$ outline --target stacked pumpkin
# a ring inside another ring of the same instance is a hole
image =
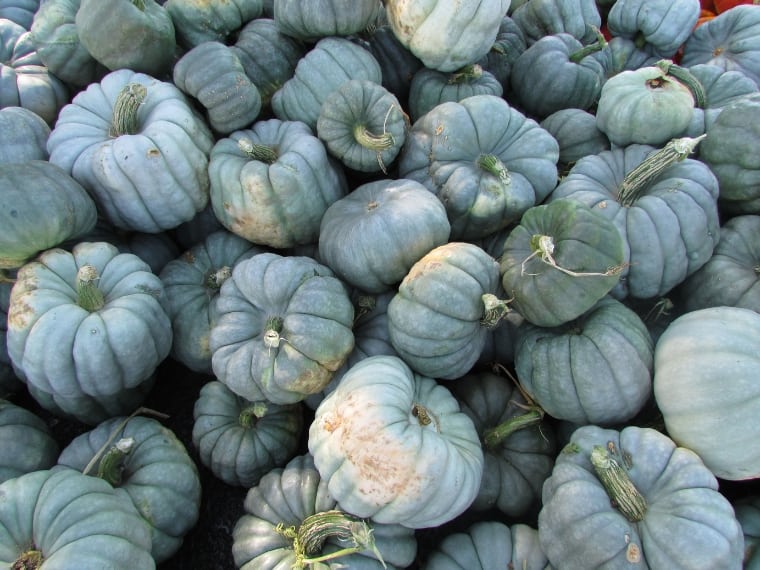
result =
[[[241,568],[305,567],[414,568],[737,568],[753,563],[751,509],[760,472],[756,422],[760,305],[757,301],[760,89],[760,6],[689,0],[502,0],[447,2],[300,0],[194,2],[190,0],[18,0],[0,3],[8,82],[0,83],[0,307],[4,311],[0,397],[30,401],[32,409],[1,401],[0,435],[33,449],[0,460],[0,560],[11,567],[96,563],[118,568],[172,567],[187,534],[202,521],[202,482],[207,476],[247,494],[229,541],[230,562]],[[143,407],[159,384],[185,385],[165,372],[179,369],[200,379],[186,437],[177,437],[161,414]],[[72,426],[77,435],[61,443],[35,412]]]

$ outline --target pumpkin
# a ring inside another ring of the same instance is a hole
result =
[[[412,530],[396,524],[381,524],[373,521],[363,520],[344,511],[328,489],[328,482],[318,473],[310,454],[296,456],[283,468],[273,469],[260,480],[259,484],[249,490],[244,500],[244,512],[235,525],[232,534],[232,552],[236,566],[242,570],[273,570],[277,568],[291,568],[300,564],[319,570],[344,567],[372,570],[394,570],[408,567],[414,561],[417,550],[417,541]]]
[[[426,557],[422,569],[427,570],[487,570],[497,568],[512,568],[524,570],[546,570],[548,561],[538,542],[538,530],[523,523],[518,523],[508,526],[503,522],[492,520],[474,522],[462,531],[448,533],[437,543]]]
[[[600,63],[590,55],[606,46],[606,42],[602,37],[597,43],[585,46],[578,40],[568,33],[561,32],[551,35],[544,36],[531,45],[515,60],[510,77],[511,90],[515,95],[520,106],[527,114],[542,119],[559,110],[569,108],[588,109],[596,102],[604,81],[604,71]]]
[[[192,439],[201,461],[217,477],[229,485],[249,488],[259,483],[260,479],[272,469],[283,466],[296,455],[303,425],[303,410],[299,404],[279,405],[264,401],[251,402],[235,394],[220,381],[210,381],[203,385],[194,405]]]
[[[300,121],[306,123],[314,132],[321,108],[327,96],[347,81],[353,79],[362,79],[380,83],[382,79],[380,66],[372,54],[360,46],[346,38],[329,36],[321,39],[298,61],[293,76],[284,83],[272,96],[271,107],[276,118],[286,121]]]
[[[308,257],[284,256],[273,253],[260,253],[237,263],[221,288],[217,305],[218,319],[212,328],[209,339],[214,375],[235,393],[251,401],[266,399],[277,404],[288,404],[301,401],[308,395],[322,390],[353,349],[354,341],[352,330],[354,309],[345,286],[327,267]]]
[[[381,85],[370,80],[352,79],[343,84],[326,98],[319,113],[316,126],[316,133],[325,144],[329,152],[348,168],[361,172],[387,172],[388,166],[392,164],[404,144],[409,123],[409,119],[395,96]]]
[[[647,145],[634,144],[587,156],[579,160],[553,192],[548,201],[570,198],[583,204],[614,223],[623,239],[625,253],[618,283],[612,293],[620,299],[630,296],[643,299],[663,296],[700,267],[709,259],[719,238],[718,200],[718,185],[716,177],[704,163],[688,157],[701,139],[675,139],[659,150]]]
[[[10,20],[29,30],[32,24],[34,15],[39,8],[40,0],[0,0],[0,18]]]
[[[745,548],[744,565],[745,570],[757,570],[760,560],[758,546],[760,538],[760,500],[756,493],[750,493],[734,501],[733,505],[735,510],[736,516],[742,527]]]
[[[594,0],[529,0],[512,11],[511,17],[521,29],[529,46],[545,36],[563,33],[569,34],[584,44],[592,43],[597,33],[593,30],[601,27],[602,21],[599,8]]]
[[[103,216],[116,227],[125,230],[155,233],[171,229],[192,217],[208,203],[208,157],[214,142],[209,128],[189,103],[184,94],[174,85],[128,69],[122,69],[110,73],[99,82],[90,85],[61,110],[59,118],[48,139],[49,160],[62,168],[85,187],[94,197]]]
[[[606,21],[608,29],[612,36],[620,36],[640,41],[650,45],[652,49],[660,58],[672,58],[678,49],[690,36],[699,16],[700,10],[699,0],[617,0],[610,9]]]
[[[332,204],[326,211],[321,222],[319,236],[319,259],[349,284],[368,293],[380,293],[395,289],[415,263],[432,249],[447,243],[451,231],[443,204],[420,183],[406,179],[382,179],[363,184]]]
[[[264,4],[263,0],[167,0],[163,3],[175,26],[177,42],[187,50],[191,49],[201,43],[208,41],[217,41],[226,44],[233,34],[249,22],[263,15]]]
[[[386,0],[385,6],[389,22],[396,36],[402,44],[421,60],[426,67],[446,72],[454,71],[475,62],[488,53],[495,40],[501,20],[506,14],[510,4],[509,0],[469,0],[453,3],[442,0],[421,3],[402,0]]]
[[[760,313],[760,243],[757,238],[760,233],[760,216],[748,214],[729,218],[720,228],[720,238],[710,258],[706,263],[679,285],[676,292],[681,306],[687,311],[719,306],[730,306],[746,308]]]
[[[258,89],[249,79],[241,62],[235,53],[222,43],[215,41],[207,41],[199,44],[184,54],[174,65],[172,75],[174,84],[186,94],[198,100],[205,110],[211,127],[218,133],[227,134],[235,130],[247,127],[258,117],[262,104]]]
[[[757,56],[760,49],[760,7],[753,5],[738,5],[696,28],[684,43],[681,64],[687,67],[703,63],[716,65],[726,70],[737,70],[743,72],[760,86],[760,67]]]
[[[218,317],[217,305],[221,286],[229,278],[235,263],[265,250],[223,229],[211,234],[178,257],[169,261],[159,274],[165,291],[168,314],[172,323],[173,339],[171,356],[191,370],[207,374],[212,373],[209,337],[212,328]]]
[[[272,18],[258,18],[250,21],[238,31],[235,42],[228,47],[238,58],[251,82],[255,84],[260,94],[262,107],[268,109],[273,94],[289,79],[294,75],[296,66],[307,50],[304,44],[280,32]]]
[[[657,65],[621,72],[607,80],[602,87],[596,111],[597,126],[609,139],[614,145],[622,147],[632,144],[640,144],[661,145],[683,133],[691,122],[695,104],[695,100],[689,88],[678,80],[668,75],[666,71]]]
[[[336,388],[318,406],[308,434],[308,447],[321,478],[326,482],[327,490],[344,510],[356,516],[385,524],[398,524],[410,528],[424,528],[437,526],[454,519],[468,508],[477,495],[483,471],[483,454],[478,435],[470,418],[460,411],[457,401],[448,389],[431,378],[415,374],[399,357],[382,355],[365,358],[347,371]]]
[[[415,121],[440,103],[451,101],[457,102],[472,95],[488,94],[497,96],[501,96],[503,92],[503,86],[492,73],[485,71],[480,64],[472,64],[454,72],[443,72],[423,67],[414,74],[409,85],[409,111],[411,120]]]
[[[722,210],[729,214],[760,214],[760,162],[755,151],[760,130],[757,121],[760,116],[760,95],[751,95],[742,98],[726,106],[706,129],[706,137],[700,149],[700,158],[717,177],[720,187],[719,204]]]
[[[116,247],[104,242],[82,242],[70,252],[59,249],[49,249],[19,270],[12,290],[8,314],[7,349],[14,367],[41,405],[55,413],[74,417],[85,424],[96,424],[111,416],[130,412],[141,402],[152,383],[154,370],[169,354],[172,335],[171,324],[166,311],[162,283],[145,262],[133,254],[119,253]]]
[[[723,479],[740,480],[760,477],[760,453],[753,443],[757,436],[758,370],[759,363],[756,339],[760,333],[760,314],[747,308],[720,306],[686,312],[673,321],[661,335],[655,348],[654,373],[654,395],[670,437],[680,445],[696,452],[715,475]]]
[[[502,285],[512,307],[529,322],[542,327],[558,326],[571,321],[590,309],[618,283],[624,260],[623,242],[616,227],[590,208],[575,200],[559,200],[529,208],[505,240],[499,262]]]
[[[30,32],[21,26],[9,20],[0,19],[0,69],[3,79],[0,89],[0,109],[11,106],[26,108],[40,116],[46,123],[53,124],[60,110],[69,100],[69,91],[66,85],[46,68],[38,55]]]
[[[301,121],[284,121],[274,118],[255,123],[251,128],[233,132],[227,137],[218,140],[211,150],[208,170],[210,179],[210,201],[215,215],[225,228],[239,236],[256,244],[278,248],[285,248],[317,242],[321,220],[328,207],[348,192],[347,180],[340,163],[330,157],[324,144]]]
[[[4,227],[0,240],[0,270],[18,268],[42,251],[56,246],[69,239],[76,239],[83,236],[95,227],[97,216],[96,206],[84,188],[59,167],[43,160],[31,160],[27,162],[0,165],[0,226]],[[41,218],[45,220],[44,224],[39,223]]]
[[[437,106],[414,122],[399,158],[398,169],[399,176],[421,182],[445,204],[451,227],[451,239],[467,241],[482,238],[516,221],[529,208],[542,201],[557,184],[558,142],[536,122],[510,106],[503,98],[492,95],[475,95],[456,102],[446,102]]]
[[[375,21],[381,9],[380,0],[279,0],[273,3],[273,19],[282,33],[300,40],[308,42],[315,42],[325,37],[349,36],[362,31]]]
[[[618,36],[608,38],[606,48],[593,53],[592,57],[598,60],[604,70],[605,76],[608,79],[623,71],[631,71],[656,64],[661,58],[653,53],[651,47],[646,44],[639,46],[635,40]]]
[[[59,451],[59,446],[47,424],[36,414],[26,408],[0,398],[0,437],[4,442],[3,448],[0,454],[0,483],[33,471],[48,469],[56,464]]]
[[[171,16],[156,0],[80,0],[80,6],[76,13],[75,22],[80,43],[84,46],[94,59],[110,70],[126,68],[158,77],[169,71],[173,64],[176,47],[175,30]]]
[[[609,149],[611,144],[608,138],[597,126],[595,115],[582,109],[571,108],[557,110],[545,118],[540,122],[540,126],[551,134],[557,141],[559,145],[559,163],[565,165],[571,165],[584,156],[596,154]]]
[[[0,505],[0,562],[5,568],[68,568],[107,567],[116,570],[127,570],[137,568],[151,570],[157,567],[151,553],[151,540],[148,525],[128,498],[101,479],[84,475],[71,468],[59,466],[48,470],[39,470],[23,475],[0,484],[0,494],[4,499]]]
[[[431,250],[414,263],[398,287],[398,291],[388,306],[389,337],[395,350],[416,373],[440,379],[456,379],[468,372],[478,360],[490,334],[509,310],[508,301],[504,301],[500,285],[498,262],[478,246],[467,242],[449,242]]]
[[[47,139],[50,133],[50,126],[38,115],[32,111],[23,107],[8,106],[0,109],[0,164],[17,163],[35,160],[48,160],[48,155],[46,147]]]
[[[151,552],[157,563],[166,560],[179,549],[186,534],[198,521],[201,496],[201,485],[196,466],[182,443],[172,431],[153,418],[142,416],[128,417],[112,417],[73,439],[61,452],[58,463],[103,479],[115,488],[126,494],[149,525],[152,543]]]
[[[484,455],[484,468],[479,493],[469,509],[480,512],[492,509],[514,518],[534,514],[539,506],[542,485],[551,472],[557,449],[554,427],[545,418],[544,411],[534,403],[513,379],[485,370],[467,374],[451,385],[452,392],[459,402],[462,412],[471,418],[482,442]]]
[[[596,569],[623,568],[741,569],[743,553],[742,532],[730,502],[719,492],[717,480],[694,451],[677,445],[664,434],[651,428],[628,426],[619,431],[595,426],[583,426],[573,432],[569,442],[558,455],[554,468],[543,489],[543,506],[538,517],[539,542],[552,567]]]
[[[51,73],[66,83],[79,87],[84,87],[99,79],[109,71],[94,58],[81,42],[75,20],[80,7],[80,0],[46,0],[40,3],[39,9],[35,12],[30,32],[38,56]]]
[[[518,329],[515,353],[515,369],[519,380],[527,393],[552,417],[580,424],[612,425],[625,423],[641,411],[651,396],[654,345],[646,325],[636,313],[621,302],[607,296],[578,318],[558,327],[538,327],[526,322]]]
[[[527,47],[527,42],[523,31],[510,16],[505,15],[502,19],[495,41],[488,53],[477,62],[483,69],[493,74],[502,86],[504,92],[508,93],[510,89],[510,80],[511,72],[514,62]]]

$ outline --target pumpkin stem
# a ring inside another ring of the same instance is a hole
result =
[[[609,449],[603,446],[598,445],[593,447],[590,456],[590,461],[600,481],[604,487],[614,506],[631,522],[638,522],[644,519],[647,508],[647,504],[645,499],[634,485],[624,468],[612,457]]]
[[[251,428],[256,425],[256,422],[266,416],[268,409],[267,402],[259,401],[261,402],[256,402],[242,410],[239,416],[239,425],[244,428],[247,429]]]
[[[274,147],[266,145],[252,143],[248,138],[241,138],[238,142],[238,148],[253,160],[259,161],[268,164],[272,164],[277,161],[278,156],[277,151]]]
[[[131,437],[119,439],[116,443],[103,454],[98,467],[97,477],[106,480],[112,487],[117,487],[121,484],[124,465],[123,460],[133,450],[135,443],[135,439]]]
[[[448,84],[461,84],[473,82],[482,77],[483,73],[483,68],[478,64],[472,64],[464,67],[457,71],[450,74],[448,80]]]
[[[687,158],[706,135],[702,134],[701,136],[694,138],[687,137],[672,139],[663,148],[652,153],[640,164],[626,175],[620,186],[618,194],[619,201],[625,208],[633,205],[647,187],[663,173],[670,166]]]
[[[206,278],[206,287],[213,290],[219,290],[224,282],[231,276],[232,272],[231,268],[228,266],[222,266],[224,267],[211,271]]]
[[[499,324],[502,318],[506,317],[510,310],[508,305],[509,301],[507,300],[502,300],[490,293],[486,293],[481,296],[484,306],[484,314],[480,321],[481,325],[487,328],[494,328]]]
[[[366,125],[360,124],[356,124],[353,129],[353,134],[354,138],[362,147],[379,153],[390,148],[395,144],[395,140],[392,134],[388,132],[384,132],[381,134],[374,134],[367,129]]]
[[[483,435],[483,443],[486,448],[493,449],[497,447],[504,441],[514,433],[525,428],[540,424],[544,417],[544,410],[535,405],[528,405],[526,413],[513,417],[498,425],[486,430]]]
[[[95,312],[103,308],[105,301],[102,291],[98,288],[97,283],[99,276],[95,267],[87,263],[78,269],[76,279],[76,286],[79,306],[90,312]]]
[[[133,4],[134,5],[141,11],[145,11],[145,4],[144,0],[131,0]]]
[[[137,113],[140,106],[144,101],[147,95],[147,87],[138,83],[131,83],[123,87],[115,100],[113,108],[112,122],[109,131],[109,136],[114,137],[125,135],[129,135],[137,133],[139,129],[139,124]]]
[[[508,186],[511,182],[510,174],[508,169],[498,157],[492,154],[486,154],[480,156],[477,161],[477,166],[495,176],[500,180],[503,185]]]
[[[10,570],[36,570],[40,568],[43,562],[43,556],[42,552],[36,549],[33,545],[31,548],[20,555],[10,567]]]
[[[707,108],[707,98],[706,93],[702,84],[693,73],[686,68],[672,62],[671,60],[663,59],[654,64],[663,71],[666,75],[671,77],[687,87],[690,91],[694,99],[696,108],[703,109]]]
[[[525,259],[521,262],[521,275],[526,275],[526,263],[535,257],[539,257],[540,261],[572,277],[605,276],[605,277],[619,274],[624,269],[624,265],[613,266],[609,268],[604,272],[578,272],[559,266],[554,258],[555,243],[552,236],[542,235],[536,234],[531,237],[530,242],[532,253]]]
[[[375,296],[364,294],[360,294],[354,303],[355,313],[354,323],[356,324],[361,318],[375,310],[377,305],[377,300]]]
[[[368,550],[373,552],[385,569],[386,565],[375,543],[370,525],[364,520],[338,510],[331,510],[313,514],[305,518],[297,530],[293,527],[286,528],[281,524],[276,527],[276,531],[293,541],[293,547],[296,557],[296,562],[293,567],[297,569]],[[351,543],[353,545],[328,554],[316,556],[321,550],[326,539],[334,537],[342,541]]]
[[[275,316],[268,319],[265,326],[264,339],[264,345],[269,349],[274,348],[278,348],[282,339],[280,335],[281,334],[284,320],[280,317]]]
[[[593,28],[597,37],[597,41],[595,43],[585,46],[570,54],[568,58],[570,62],[578,64],[586,57],[594,53],[601,51],[607,47],[607,42],[600,30],[594,26]]]

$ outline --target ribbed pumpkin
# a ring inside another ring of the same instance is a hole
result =
[[[228,43],[233,34],[249,22],[263,15],[263,0],[167,0],[163,3],[175,26],[177,40],[180,45],[188,50],[205,41],[216,41],[224,43]]]
[[[360,32],[371,25],[377,18],[381,8],[381,3],[377,0],[279,0],[273,3],[273,19],[282,33],[306,42],[315,42],[325,37],[332,36],[348,36]]]
[[[28,409],[15,404],[0,397],[0,438],[4,443],[0,456],[0,483],[33,471],[48,469],[56,464],[59,451],[59,446],[47,424],[37,415]]]
[[[592,43],[595,38],[594,28],[601,28],[602,22],[599,8],[594,0],[528,0],[511,11],[511,17],[523,32],[528,44],[534,43],[544,36],[561,33],[568,33],[584,44]]]
[[[32,160],[48,160],[48,155],[46,145],[50,130],[50,126],[38,115],[32,111],[23,107],[13,106],[7,106],[0,109],[0,164],[24,162]]]

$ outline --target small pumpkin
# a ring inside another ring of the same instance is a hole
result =
[[[228,44],[231,37],[249,22],[262,16],[264,8],[264,0],[166,0],[163,4],[165,9],[171,17],[175,27],[177,42],[188,51],[202,42],[215,41]]]
[[[211,381],[204,384],[194,404],[192,440],[202,462],[217,477],[229,485],[249,488],[257,485],[263,476],[275,468],[282,467],[296,455],[303,426],[303,410],[299,404],[281,406],[265,401],[251,402],[235,394],[220,381]]]
[[[0,3],[0,18],[13,21],[28,30],[30,29],[35,12],[39,9],[40,0],[2,0]]]
[[[308,446],[316,467],[331,496],[349,513],[384,524],[398,524],[410,528],[424,528],[437,526],[454,519],[468,508],[477,495],[483,468],[483,454],[478,435],[470,418],[460,411],[457,401],[448,389],[433,379],[415,374],[400,358],[393,356],[373,356],[360,361],[345,374],[336,388],[319,404],[309,430]]]
[[[592,155],[609,149],[611,144],[608,138],[597,126],[595,115],[582,109],[570,108],[559,110],[549,115],[540,122],[540,126],[554,136],[559,145],[559,163],[566,165],[571,165],[579,159],[587,155]]]
[[[37,415],[28,409],[15,404],[7,400],[0,398],[0,438],[4,443],[0,458],[0,483],[33,471],[49,469],[55,465],[60,450],[59,446],[47,424]]]
[[[23,107],[9,106],[0,109],[0,164],[16,163],[34,160],[48,160],[48,155],[46,145],[50,130],[50,126],[38,115],[32,111]]]
[[[333,37],[348,36],[362,31],[376,20],[382,5],[378,0],[279,0],[273,4],[273,19],[282,33],[300,40],[313,43],[325,37]]]
[[[568,33],[585,45],[593,42],[596,36],[594,29],[599,29],[602,24],[602,20],[599,8],[594,0],[529,0],[512,11],[511,17],[521,29],[529,45],[534,43],[544,36],[562,33]]]

